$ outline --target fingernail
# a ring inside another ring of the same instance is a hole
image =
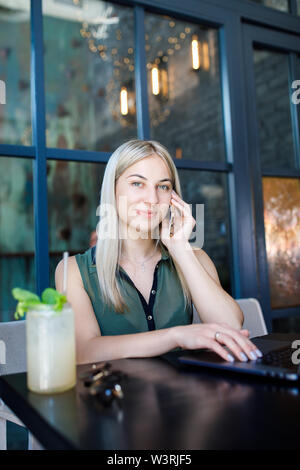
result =
[[[258,349],[256,349],[255,352],[256,353],[258,357],[262,357],[263,355],[263,353]]]
[[[234,357],[230,354],[228,354],[227,357],[230,362],[234,362]]]
[[[255,360],[257,359],[257,357],[254,351],[252,351],[249,353],[252,359]]]
[[[240,357],[241,357],[243,362],[247,362],[248,360],[247,356],[242,352],[240,353]]]

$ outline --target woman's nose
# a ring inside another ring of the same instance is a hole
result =
[[[148,188],[147,189],[147,194],[145,194],[145,202],[148,202],[154,204],[158,203],[158,198],[157,191],[155,187],[150,187]]]

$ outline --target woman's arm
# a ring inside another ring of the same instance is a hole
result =
[[[189,242],[176,244],[172,249],[171,254],[179,266],[184,276],[191,294],[192,301],[200,317],[201,321],[208,323],[215,322],[222,322],[240,330],[244,320],[243,314],[240,308],[233,298],[222,288],[215,266],[209,257],[203,250],[199,249],[193,250]]]
[[[69,257],[68,264],[67,297],[73,309],[75,317],[76,351],[77,363],[88,363],[125,358],[144,357],[150,357],[160,355],[177,347],[187,349],[210,348],[226,360],[232,360],[228,353],[214,337],[216,331],[222,332],[224,342],[239,360],[240,354],[243,350],[251,360],[251,354],[256,348],[247,337],[247,331],[239,332],[227,325],[215,324],[198,324],[181,326],[134,334],[110,336],[102,336],[90,299],[84,288],[78,266],[75,257]],[[62,293],[63,279],[63,263],[61,260],[56,269],[55,276],[56,289]]]
[[[220,283],[216,269],[213,263],[207,254],[201,249],[193,250],[188,241],[193,228],[196,222],[192,215],[189,205],[182,200],[175,191],[172,191],[172,195],[170,203],[173,208],[175,217],[174,222],[174,236],[170,237],[167,219],[163,221],[161,237],[163,242],[167,247],[170,253],[179,266],[187,283],[192,299],[194,305],[200,317],[203,322],[224,322],[233,327],[239,329],[241,328],[244,320],[242,311],[238,305],[230,295],[225,292]]]
[[[75,256],[68,258],[67,297],[74,311],[75,319],[76,353],[77,363],[95,362],[130,357],[148,357],[162,354],[178,346],[170,328],[151,332],[126,335],[106,336],[101,336],[100,328],[96,319],[90,299],[84,287]],[[55,279],[56,289],[62,293],[63,287],[63,261],[60,261],[55,272]]]

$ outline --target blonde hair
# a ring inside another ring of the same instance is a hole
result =
[[[115,194],[115,190],[116,182],[123,172],[129,167],[142,159],[156,154],[165,162],[170,171],[174,189],[181,198],[181,189],[177,170],[172,158],[166,148],[162,145],[155,141],[131,140],[120,146],[114,151],[109,160],[106,167],[102,183],[100,203],[100,212],[103,207],[112,207],[116,210],[110,212],[106,219],[105,232],[104,231],[104,224],[101,224],[101,212],[100,215],[100,221],[97,227],[96,264],[99,283],[103,298],[106,303],[119,313],[123,313],[126,308],[126,304],[121,293],[120,286],[116,276],[121,249],[121,240],[119,237],[119,222],[117,214],[117,204]],[[191,298],[190,293],[183,275],[178,265],[169,253],[174,265],[183,290],[185,301],[185,306],[191,305]],[[156,243],[166,251],[168,251],[159,238]]]

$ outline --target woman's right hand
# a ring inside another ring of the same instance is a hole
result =
[[[181,326],[177,326],[172,328],[177,345],[183,349],[196,349],[207,348],[212,350],[227,361],[233,362],[235,358],[240,361],[246,362],[248,359],[255,360],[263,355],[249,339],[249,331],[245,329],[239,330],[232,327],[225,323],[206,323],[204,324],[194,324]],[[226,346],[230,351],[230,353],[223,347]],[[217,340],[215,335],[218,331]]]

